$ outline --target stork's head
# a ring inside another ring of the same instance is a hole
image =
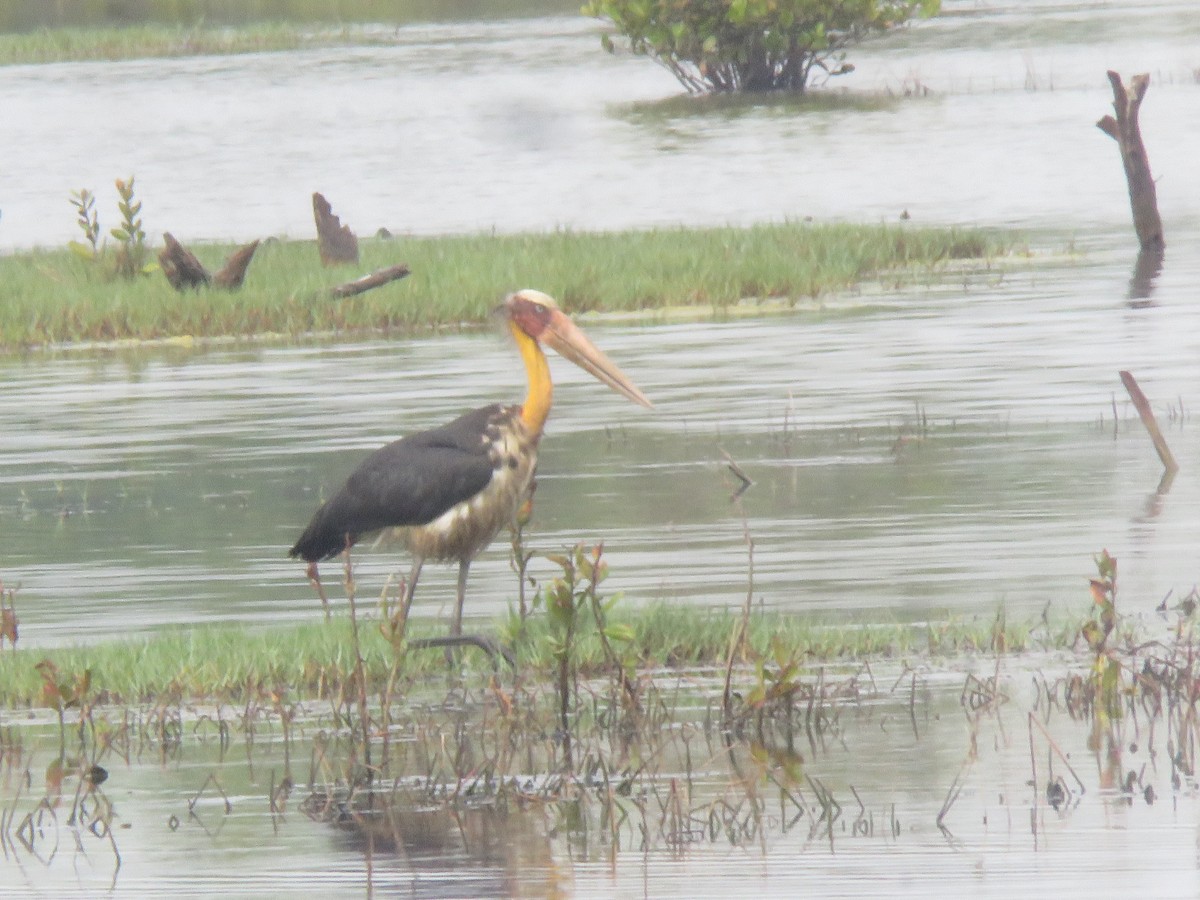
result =
[[[601,352],[558,306],[552,297],[537,290],[525,289],[506,296],[503,308],[514,328],[552,349],[635,403],[649,408],[652,404],[618,367]]]

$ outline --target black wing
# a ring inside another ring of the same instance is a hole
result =
[[[383,528],[426,524],[483,489],[494,475],[485,437],[489,423],[502,409],[496,404],[470,412],[443,426],[402,438],[371,453],[349,477],[343,487],[319,509],[288,555],[312,562],[334,557],[361,536]]]

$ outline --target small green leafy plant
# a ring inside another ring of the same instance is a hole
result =
[[[1121,663],[1109,641],[1117,623],[1116,597],[1117,560],[1104,549],[1096,559],[1098,577],[1090,580],[1090,585],[1093,602],[1093,616],[1081,625],[1080,633],[1093,655],[1093,661],[1090,677],[1094,708],[1099,718],[1120,718],[1122,688]]]
[[[778,704],[785,709],[792,703],[795,697],[804,688],[800,679],[799,662],[794,651],[788,648],[777,637],[771,640],[771,660],[760,658],[755,661],[755,683],[743,701],[750,711],[759,712]]]
[[[98,215],[95,211],[95,195],[87,188],[72,192],[70,201],[77,214],[77,225],[83,231],[86,242],[70,241],[70,247],[72,251],[86,259],[93,260],[98,259],[101,251]]]
[[[118,242],[111,255],[109,273],[114,277],[132,279],[155,271],[158,266],[149,260],[150,251],[146,243],[146,235],[141,217],[142,204],[134,195],[135,178],[131,176],[127,179],[116,179],[115,184],[119,199],[118,207],[121,217],[121,224],[110,229],[108,234]],[[84,241],[72,241],[69,246],[75,254],[99,266],[109,257],[108,248],[102,240],[98,214],[95,209],[95,194],[87,188],[72,192],[70,201],[76,212],[76,222],[84,236]]]
[[[51,659],[44,659],[34,666],[42,678],[40,705],[54,709],[58,714],[60,745],[60,758],[65,755],[65,710],[73,707],[80,710],[79,737],[83,740],[86,725],[91,722],[94,699],[92,695],[92,672],[90,668],[79,672],[62,672]]]
[[[545,604],[550,630],[549,642],[556,668],[561,732],[566,746],[566,757],[570,759],[570,722],[577,679],[576,648],[582,629],[586,626],[589,612],[606,659],[624,696],[632,706],[637,706],[637,694],[632,675],[636,663],[631,654],[619,654],[613,644],[632,645],[634,634],[629,624],[608,622],[608,614],[621,598],[620,592],[604,599],[597,590],[608,574],[608,565],[603,559],[603,544],[587,548],[582,543],[576,545],[569,554],[547,554],[546,558],[562,568],[563,574],[540,587],[533,606]]]
[[[122,219],[120,225],[110,230],[110,234],[119,242],[115,255],[115,272],[119,277],[130,279],[142,274],[146,274],[154,268],[147,266],[148,249],[145,242],[146,236],[140,216],[142,204],[134,198],[134,177],[130,176],[128,181],[117,179],[115,185],[120,199],[118,205]]]

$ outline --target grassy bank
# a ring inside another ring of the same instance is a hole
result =
[[[495,19],[544,15],[551,11],[578,16],[579,4],[564,0],[490,0],[485,4],[463,0],[273,0],[122,0],[118,2],[51,2],[47,0],[5,0],[0,6],[0,65],[259,52],[329,46],[356,46],[396,42],[396,27],[419,22],[467,21],[485,16]]]
[[[359,267],[323,268],[312,241],[270,241],[259,248],[240,291],[174,291],[159,271],[128,280],[113,278],[106,264],[83,259],[64,248],[0,257],[0,281],[5,285],[6,301],[0,308],[0,347],[8,349],[66,342],[141,339],[409,329],[483,322],[505,291],[534,286],[557,297],[568,311],[636,311],[648,314],[683,305],[717,313],[749,299],[791,302],[821,297],[880,277],[897,286],[933,277],[950,263],[982,268],[1019,245],[1016,235],[980,229],[939,229],[889,225],[821,225],[792,222],[740,228],[669,229],[614,233],[557,232],[509,235],[477,235],[363,240]],[[329,287],[397,262],[407,262],[413,274],[401,281],[346,300],[330,300]],[[192,248],[210,270],[218,268],[233,246],[207,245]]]
[[[327,696],[346,683],[355,664],[350,622],[343,615],[329,622],[256,630],[232,626],[208,626],[165,632],[150,638],[52,650],[19,649],[0,652],[0,704],[10,707],[46,706],[42,661],[53,662],[59,683],[73,684],[88,671],[88,696],[93,702],[135,704],[200,699],[242,701],[260,692],[284,692],[291,698]],[[803,664],[851,662],[869,659],[951,657],[1000,648],[1012,652],[1069,646],[1077,633],[1075,625],[1048,626],[1044,623],[1010,623],[987,619],[916,625],[815,622],[806,617],[765,612],[751,618],[745,660],[774,659],[782,651]],[[737,620],[735,614],[666,606],[616,614],[612,620],[632,630],[633,639],[622,651],[637,660],[638,667],[724,667]],[[515,648],[519,671],[549,680],[555,666],[545,616],[529,618],[524,636],[518,636],[516,622],[501,623],[500,635]],[[361,626],[361,645],[370,692],[378,692],[388,679],[396,656],[373,621]],[[605,669],[604,655],[594,628],[580,633],[574,659],[580,674],[593,675]],[[418,649],[405,656],[399,673],[407,678],[446,673],[442,652]],[[474,649],[464,651],[463,664],[486,671],[489,659]],[[445,634],[440,626],[414,635]]]
[[[124,27],[40,29],[32,32],[0,34],[0,65],[12,65],[86,61],[107,61],[204,55],[224,55],[295,50],[320,47],[365,45],[395,42],[390,33],[353,26],[312,26],[280,22],[239,25],[236,29],[201,25],[179,25],[141,24]]]

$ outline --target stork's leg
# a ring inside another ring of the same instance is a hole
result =
[[[464,557],[460,562],[457,586],[457,593],[455,614],[451,626],[451,636],[459,636],[462,632],[462,620],[468,574],[471,560]]]
[[[414,596],[416,587],[424,561],[422,557],[414,555],[413,562],[406,587],[404,603],[404,620],[406,628]]]
[[[451,624],[450,635],[445,637],[424,638],[409,641],[408,645],[411,649],[444,648],[448,665],[453,665],[452,648],[470,645],[481,649],[488,654],[492,661],[493,666],[497,666],[497,657],[501,657],[515,669],[516,663],[515,658],[509,649],[501,646],[489,638],[475,635],[462,635],[462,619],[466,586],[470,564],[470,559],[460,561],[455,612]],[[413,584],[415,584],[415,575],[419,570],[419,564],[415,563],[414,568]]]

